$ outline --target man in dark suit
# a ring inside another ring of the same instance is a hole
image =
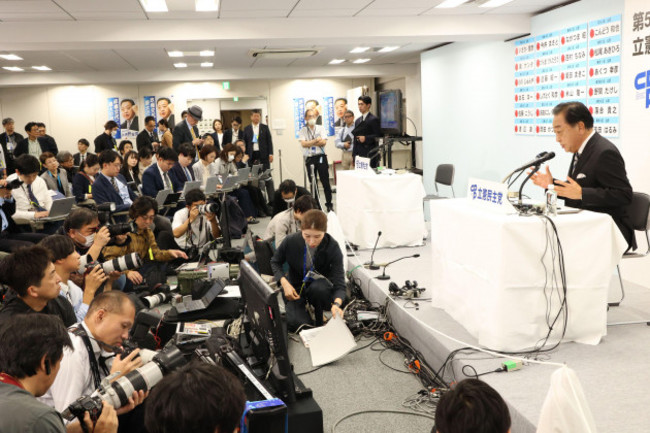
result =
[[[17,157],[23,154],[29,154],[37,158],[44,152],[58,153],[58,149],[55,142],[53,147],[49,141],[39,141],[40,134],[38,124],[39,123],[33,122],[26,123],[25,130],[28,136],[16,144],[16,148],[14,151],[14,156]]]
[[[174,191],[178,192],[182,190],[186,182],[196,180],[192,166],[196,155],[196,152],[193,146],[189,143],[184,143],[179,147],[178,161],[174,163],[173,167],[170,170],[170,176],[174,187]]]
[[[120,129],[126,129],[135,131],[139,131],[139,122],[137,114],[137,106],[132,99],[123,99],[120,105],[121,111],[121,115],[124,120],[124,122],[120,125]]]
[[[253,109],[251,115],[251,124],[244,129],[244,140],[246,143],[246,152],[249,156],[249,165],[262,164],[265,170],[269,169],[270,165],[273,161],[273,146],[272,137],[268,126],[260,123],[261,119],[261,111],[257,109]],[[269,201],[273,198],[274,194],[273,178],[269,178],[265,183],[267,195]]]
[[[2,155],[0,157],[0,163],[3,163],[3,168],[6,168],[6,176],[10,175],[15,172],[14,157],[14,153],[18,143],[24,139],[23,136],[15,131],[15,121],[11,118],[5,118],[2,122],[5,131],[0,136],[0,142]]]
[[[119,129],[119,125],[113,120],[108,120],[105,124],[103,133],[99,134],[94,140],[95,149],[95,153],[98,155],[105,150],[113,150],[118,151],[117,143],[113,135]]]
[[[84,162],[87,157],[93,153],[88,152],[89,142],[84,138],[79,139],[77,144],[79,152],[73,155],[74,166],[79,167],[83,161]]]
[[[371,97],[367,96],[360,96],[358,99],[358,106],[361,116],[355,120],[355,128],[352,133],[354,137],[353,154],[353,160],[358,156],[365,157],[369,157],[370,153],[378,147],[377,139],[381,136],[381,132],[379,119],[370,112],[372,101]],[[378,167],[379,154],[377,153],[371,160],[371,167]]]
[[[99,156],[99,161],[101,168],[101,173],[97,175],[93,184],[92,189],[93,200],[98,204],[109,202],[115,203],[116,207],[116,212],[128,211],[136,197],[133,191],[128,186],[126,180],[120,173],[122,160],[118,153],[113,150],[104,150]]]
[[[538,172],[531,178],[535,184],[544,188],[553,183],[559,197],[564,198],[567,206],[609,214],[622,232],[631,249],[636,249],[635,233],[627,212],[627,206],[632,202],[633,191],[626,174],[625,166],[622,156],[614,144],[596,132],[593,127],[594,120],[588,108],[580,102],[568,102],[557,105],[553,110],[553,127],[557,140],[565,151],[574,154],[566,181],[554,179],[548,166],[544,173]]]
[[[174,183],[178,184],[178,180],[172,180],[173,174],[169,173],[171,168],[178,160],[178,154],[172,148],[162,147],[158,153],[156,163],[148,167],[144,172],[142,176],[142,194],[155,198],[160,190],[169,189],[173,192],[177,192],[174,187]]]
[[[138,135],[136,141],[137,150],[138,152],[145,147],[149,149],[153,152],[156,152],[160,145],[160,142],[157,135],[155,131],[156,123],[154,116],[147,116],[145,119],[145,127]]]
[[[202,120],[202,110],[200,106],[195,105],[187,109],[187,116],[184,121],[179,122],[173,129],[173,147],[176,152],[178,152],[179,148],[182,143],[191,142],[197,150],[203,143],[203,139],[200,136],[198,127],[197,126],[198,121]]]
[[[42,148],[47,148],[49,152],[52,152],[56,156],[58,153],[58,147],[54,138],[46,133],[46,125],[41,122],[37,123],[39,134],[38,140]]]
[[[242,120],[240,116],[235,116],[231,123],[231,129],[224,131],[223,139],[223,143],[220,143],[221,146],[231,143],[234,144],[237,140],[244,139],[244,133],[241,128]]]

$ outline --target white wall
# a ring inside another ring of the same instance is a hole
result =
[[[515,136],[513,129],[514,73],[513,42],[487,42],[483,43],[456,43],[421,54],[422,95],[422,117],[424,144],[424,181],[428,193],[435,192],[433,180],[436,166],[442,163],[453,163],[456,167],[455,187],[457,195],[466,196],[467,178],[475,177],[499,181],[512,169],[528,161],[542,150],[553,151],[558,155],[550,164],[551,172],[564,175],[570,162],[570,156],[564,153],[552,137],[531,137]],[[629,104],[635,103],[635,90],[631,85],[636,69],[625,63],[626,41],[632,40],[624,35],[623,44],[621,119],[621,136],[611,140],[618,146],[625,160],[629,179],[635,191],[650,193],[650,156],[647,145],[647,122],[641,122],[629,115]],[[531,31],[534,35],[601,18],[623,13],[625,7],[634,8],[640,2],[629,0],[591,0],[577,3],[531,18]],[[624,260],[621,265],[623,278],[650,288],[650,256],[643,259]],[[541,199],[541,190],[531,185],[523,191],[532,197]],[[645,241],[638,236],[639,245],[644,249]]]
[[[111,84],[105,85],[12,87],[0,89],[0,111],[4,116],[13,117],[16,122],[16,129],[24,135],[24,125],[30,121],[43,121],[48,126],[48,133],[56,139],[60,150],[76,151],[76,144],[79,138],[86,138],[92,143],[95,137],[103,131],[103,125],[107,120],[106,102],[108,97],[119,96],[134,96],[141,102],[145,95],[169,95],[173,99],[177,117],[187,106],[187,101],[217,98],[265,98],[268,103],[269,124],[273,124],[273,119],[285,119],[286,130],[272,130],[276,160],[273,165],[276,182],[280,179],[278,156],[281,149],[283,160],[283,178],[292,177],[301,185],[303,177],[301,152],[293,130],[293,97],[301,97],[346,95],[348,89],[364,85],[374,91],[373,78],[327,78],[320,79],[231,81],[231,89],[227,91],[222,88],[221,82],[159,83],[132,85]],[[331,161],[340,159],[340,151],[334,147],[334,141],[331,137],[326,149]]]

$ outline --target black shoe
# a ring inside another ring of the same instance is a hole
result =
[[[327,213],[328,213],[333,210],[333,205],[331,203],[327,203],[329,204],[326,204]]]

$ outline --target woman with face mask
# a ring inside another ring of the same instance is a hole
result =
[[[224,146],[218,159],[214,162],[216,175],[220,176],[224,182],[227,177],[237,175],[238,172],[235,160],[236,150],[236,145],[229,143]],[[258,214],[255,206],[251,198],[249,191],[245,188],[239,188],[236,189],[229,194],[237,198],[239,205],[247,218],[249,224],[255,224],[259,221],[256,218]]]

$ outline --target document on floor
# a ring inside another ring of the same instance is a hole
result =
[[[320,328],[318,333],[309,340],[309,348],[311,356],[312,364],[315,367],[327,364],[335,361],[343,357],[350,352],[356,347],[356,342],[352,334],[343,320],[337,317],[331,319],[326,325]]]

